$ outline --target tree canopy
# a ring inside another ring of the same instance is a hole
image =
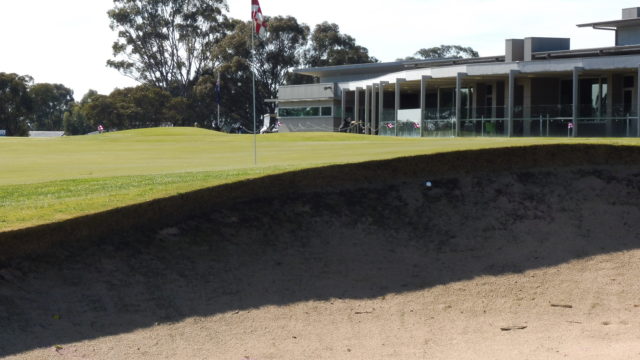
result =
[[[29,130],[28,125],[28,121],[32,108],[32,100],[29,94],[28,88],[33,81],[30,76],[23,75],[19,75],[12,73],[0,73],[0,129],[6,130],[8,136],[26,136]]]
[[[356,44],[355,39],[349,35],[340,33],[339,26],[334,23],[325,22],[315,26],[310,38],[310,46],[306,53],[305,60],[306,65],[312,67],[330,66],[350,64],[371,63],[379,61],[376,58],[369,56],[367,48]]]
[[[55,131],[63,129],[63,117],[65,112],[69,110],[74,101],[73,92],[74,91],[60,84],[38,83],[29,88],[29,94],[32,98],[33,110],[33,114],[31,124],[31,130]]]
[[[119,39],[112,46],[114,58],[107,61],[108,66],[115,68],[124,74],[142,83],[150,84],[168,91],[175,95],[185,96],[194,80],[206,67],[211,67],[211,49],[224,35],[229,23],[224,13],[227,9],[226,0],[114,0],[114,8],[108,12],[112,30],[117,31]]]
[[[470,47],[465,47],[458,45],[442,45],[438,47],[425,48],[418,50],[415,54],[418,58],[423,59],[437,59],[452,58],[456,59],[469,58],[474,58],[479,57],[479,53]]]

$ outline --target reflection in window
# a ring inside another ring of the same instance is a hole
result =
[[[309,117],[332,116],[332,106],[325,106],[321,107],[317,106],[313,106],[311,107],[299,107],[283,108],[279,108],[278,113],[278,117]]]

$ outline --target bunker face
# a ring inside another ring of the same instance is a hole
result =
[[[432,186],[425,187],[425,176],[366,186],[335,187],[243,201],[157,233],[127,233],[114,236],[94,247],[76,246],[28,260],[16,261],[0,271],[0,355],[34,360],[55,353],[80,358],[163,358],[288,359],[489,358],[626,358],[640,354],[640,342],[637,336],[640,323],[640,207],[640,167],[605,166],[474,174],[465,176],[429,177]]]

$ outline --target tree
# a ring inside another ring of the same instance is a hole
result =
[[[278,88],[285,83],[292,69],[301,64],[310,28],[305,24],[301,24],[293,17],[289,16],[285,17],[278,16],[276,17],[267,18],[268,27],[268,31],[266,39],[257,41],[255,48],[255,52],[253,64],[257,79],[261,82],[261,87],[265,92],[263,97],[272,99],[277,98]],[[273,107],[268,112],[276,111]]]
[[[87,118],[85,110],[82,105],[77,103],[73,103],[63,117],[63,127],[66,135],[81,135],[86,134],[94,130],[94,128]]]
[[[28,92],[28,86],[32,83],[33,79],[29,76],[23,76],[12,73],[0,73],[0,129],[6,130],[8,136],[27,136],[29,129],[27,121],[31,115],[32,107],[32,102]]]
[[[63,116],[70,108],[74,101],[72,90],[60,84],[39,83],[30,87],[29,91],[33,104],[33,121],[31,124],[33,130],[55,131],[63,129]]]
[[[245,22],[238,20],[233,20],[234,29],[213,49],[213,57],[219,65],[216,69],[221,78],[221,118],[226,119],[233,123],[239,122],[245,126],[252,125],[253,114],[252,103],[253,99],[252,86],[252,75],[253,67],[250,61],[251,55],[251,35],[252,27],[251,22]],[[264,113],[264,94],[260,86],[262,82],[256,81],[256,113]],[[213,77],[209,77],[209,84],[213,81]],[[199,86],[203,87],[205,82],[201,82]]]
[[[211,49],[224,35],[229,23],[223,12],[227,10],[226,0],[114,0],[114,8],[107,12],[111,22],[111,29],[118,32],[119,40],[113,44],[114,59],[108,60],[107,65],[140,82],[151,84],[166,90],[177,96],[187,96],[194,79],[207,67],[211,67]]]
[[[367,48],[357,45],[354,38],[346,34],[341,34],[338,25],[334,23],[329,23],[325,21],[315,27],[310,39],[310,46],[306,53],[305,60],[306,65],[312,67],[333,66],[338,65],[368,63],[379,62],[376,58],[369,56]]]
[[[421,59],[443,59],[447,58],[451,59],[474,58],[480,57],[479,56],[478,52],[474,50],[470,47],[465,47],[458,45],[442,45],[438,47],[425,48],[421,49],[414,54]]]
[[[114,129],[125,129],[129,127],[124,127],[123,117],[119,112],[113,100],[107,95],[98,94],[92,97],[91,101],[83,107],[84,113],[88,121],[94,129],[99,125],[102,125],[108,128]]]
[[[114,90],[109,96],[88,93],[83,100],[91,95],[82,106],[82,111],[88,121],[94,129],[99,125],[103,125],[106,129],[125,129],[162,126],[167,123],[174,125],[194,125],[191,121],[191,105],[189,100],[183,97],[173,97],[166,91],[150,85],[140,85],[140,86]]]

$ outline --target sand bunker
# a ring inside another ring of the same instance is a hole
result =
[[[640,166],[585,166],[554,169],[483,173],[446,177],[404,177],[394,181],[306,191],[245,200],[157,232],[128,231],[91,246],[73,245],[27,259],[13,261],[0,270],[0,356],[18,359],[409,359],[538,359],[543,358],[626,359],[640,356]]]

